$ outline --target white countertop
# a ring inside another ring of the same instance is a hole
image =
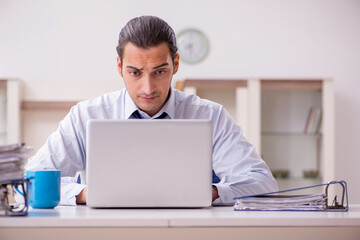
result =
[[[220,227],[281,226],[354,226],[360,227],[360,204],[350,205],[350,210],[346,212],[277,212],[271,211],[267,212],[261,211],[234,211],[232,207],[214,207],[199,209],[92,209],[85,206],[60,206],[53,209],[34,209],[30,208],[28,216],[22,217],[0,217],[0,228],[3,227],[213,227],[215,226]]]

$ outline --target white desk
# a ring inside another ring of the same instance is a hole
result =
[[[360,205],[352,205],[349,212],[235,212],[232,207],[215,207],[203,209],[91,209],[84,206],[70,207],[57,207],[52,210],[42,210],[30,209],[28,217],[0,217],[0,239],[49,239],[53,240],[60,239],[166,239],[240,239],[258,239],[266,237],[266,239],[334,239],[338,240],[349,239],[360,239]]]

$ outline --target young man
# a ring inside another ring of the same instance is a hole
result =
[[[58,130],[51,135],[46,143],[28,163],[26,169],[56,168],[62,170],[62,189],[61,204],[86,204],[86,186],[75,182],[74,176],[77,171],[84,170],[86,166],[85,146],[86,132],[86,124],[89,119],[122,119],[141,118],[148,119],[152,118],[183,119],[208,119],[212,121],[213,129],[213,171],[221,181],[213,184],[213,198],[214,204],[232,204],[234,197],[277,190],[277,184],[265,162],[259,157],[254,148],[242,135],[242,129],[236,125],[231,117],[221,105],[205,100],[193,95],[189,95],[171,88],[172,77],[179,69],[179,56],[176,45],[175,33],[165,21],[153,16],[143,16],[129,21],[120,33],[117,50],[118,54],[117,63],[118,70],[125,83],[126,89],[108,94],[86,101],[78,103],[60,123]]]

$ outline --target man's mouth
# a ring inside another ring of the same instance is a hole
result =
[[[157,96],[141,96],[141,100],[142,99],[147,102],[150,102],[154,100]]]

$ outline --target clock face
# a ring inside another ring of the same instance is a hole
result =
[[[200,31],[196,29],[186,29],[178,34],[177,39],[177,43],[178,51],[180,56],[180,60],[190,64],[197,63],[201,61],[207,56],[209,49],[209,43],[207,37]]]

